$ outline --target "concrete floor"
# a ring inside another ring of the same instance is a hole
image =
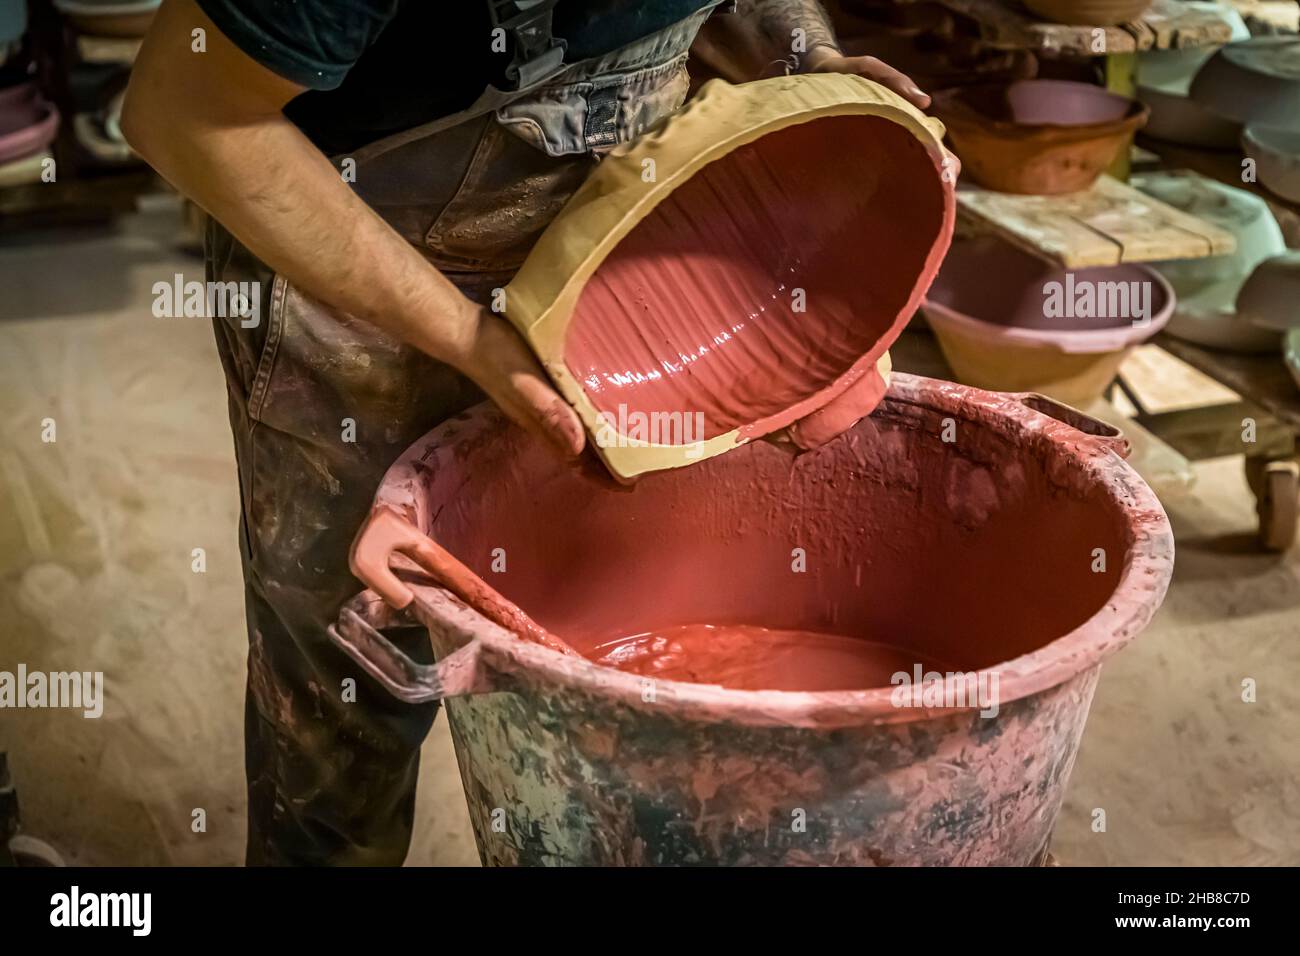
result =
[[[237,864],[243,847],[242,700],[245,643],[236,539],[237,496],[223,382],[207,320],[153,318],[151,285],[177,274],[202,279],[202,263],[175,250],[176,211],[162,205],[111,230],[9,239],[0,250],[0,669],[103,670],[108,684],[104,717],[96,722],[65,711],[0,711],[0,748],[9,750],[28,830],[57,844],[71,862],[90,864]],[[1300,864],[1300,551],[1283,558],[1258,554],[1252,548],[1253,510],[1237,458],[1198,464],[1195,491],[1167,503],[1178,539],[1178,564],[1167,602],[1148,632],[1105,668],[1053,846],[1063,864]],[[445,723],[441,718],[425,747],[412,864],[474,864],[477,860]],[[1250,676],[1258,684],[1258,702],[1241,702],[1241,681]],[[191,571],[192,548],[206,549],[207,572]],[[57,422],[57,442],[41,442],[41,421]],[[194,809],[206,810],[207,832],[191,832]],[[1091,830],[1095,807],[1106,810],[1106,832]]]

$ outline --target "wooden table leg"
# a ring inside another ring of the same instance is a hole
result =
[[[1106,89],[1126,97],[1136,98],[1138,57],[1135,53],[1107,54],[1104,59],[1105,83]],[[1130,136],[1116,156],[1107,171],[1109,175],[1126,183],[1129,178],[1133,137]]]

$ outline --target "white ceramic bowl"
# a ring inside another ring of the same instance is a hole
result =
[[[1242,136],[1242,147],[1247,156],[1255,160],[1258,181],[1278,196],[1293,202],[1300,202],[1300,129],[1290,129],[1254,124],[1247,127]]]
[[[1259,263],[1239,290],[1236,301],[1236,309],[1238,316],[1260,328],[1283,332],[1300,327],[1300,264],[1300,250],[1288,250]]]
[[[1151,50],[1138,55],[1138,84],[1143,87],[1155,88],[1165,92],[1187,94],[1189,85],[1197,72],[1215,53],[1221,46],[1191,46],[1183,49]],[[1251,34],[1240,13],[1234,8],[1225,4],[1200,0],[1183,0],[1179,7],[1219,16],[1231,26],[1230,43],[1249,39]]]
[[[1137,98],[1148,106],[1150,113],[1142,133],[1155,139],[1193,147],[1225,150],[1235,148],[1240,140],[1240,124],[1222,118],[1200,105],[1186,94],[1153,87],[1138,86]]]
[[[1300,328],[1295,328],[1285,334],[1283,344],[1283,359],[1298,388],[1300,388]]]
[[[1243,125],[1258,123],[1288,129],[1300,129],[1300,35],[1257,36],[1224,46],[1200,68],[1190,86],[1190,94],[1198,103],[1222,117]]]
[[[1174,288],[1178,299],[1177,311],[1167,327],[1169,334],[1207,347],[1246,352],[1274,351],[1278,346],[1279,332],[1259,326],[1237,314],[1237,295],[1258,265],[1287,251],[1280,227],[1262,197],[1193,174],[1149,173],[1132,177],[1133,186],[1178,209],[1207,220],[1235,234],[1238,248],[1231,254],[1206,258],[1167,261],[1154,264]]]

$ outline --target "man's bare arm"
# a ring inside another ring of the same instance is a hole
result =
[[[368,321],[471,376],[514,419],[571,455],[581,450],[585,435],[575,413],[550,385],[530,351],[506,320],[471,302],[351,191],[325,156],[282,113],[283,106],[304,89],[261,66],[226,39],[193,0],[165,0],[135,62],[121,123],[131,146],[175,186],[218,219],[258,257],[310,295],[331,306]],[[206,32],[206,52],[191,52],[191,32],[198,27]]]

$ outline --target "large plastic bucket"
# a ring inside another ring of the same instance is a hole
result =
[[[617,487],[600,469],[579,472],[485,405],[444,424],[409,449],[388,473],[376,498],[453,553],[547,628],[579,647],[607,638],[691,623],[748,624],[873,638],[998,679],[997,709],[900,699],[897,686],[833,692],[744,691],[645,678],[563,655],[505,632],[440,588],[407,573],[415,600],[400,614],[366,591],[345,608],[332,636],[370,673],[405,701],[444,699],[482,860],[488,864],[1034,864],[1045,855],[1103,660],[1139,633],[1163,598],[1174,560],[1168,520],[1151,491],[1123,460],[1126,444],[1113,429],[1039,396],[1000,394],[898,373],[878,410],[831,443],[804,454],[761,440],[685,469],[647,475],[631,488]],[[405,658],[380,632],[409,614],[428,627],[438,663],[425,667]]]

